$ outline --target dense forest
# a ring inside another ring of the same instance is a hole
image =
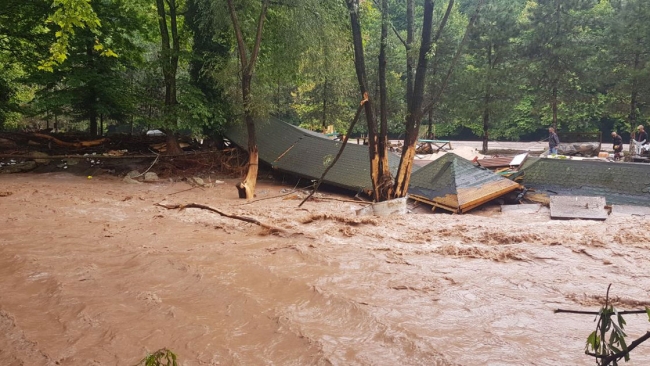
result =
[[[83,131],[93,136],[114,132],[137,133],[150,128],[215,135],[231,124],[271,116],[318,131],[332,124],[337,132],[346,131],[366,91],[375,102],[366,108],[391,137],[404,136],[411,117],[417,119],[419,135],[430,134],[440,138],[539,139],[552,124],[564,132],[631,132],[636,125],[648,122],[650,101],[650,3],[646,0],[210,0],[5,0],[0,11],[0,129],[8,130],[53,128],[59,131]],[[353,132],[368,133],[368,119],[362,117]]]

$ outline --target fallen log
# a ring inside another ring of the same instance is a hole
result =
[[[254,218],[243,216],[229,214],[219,210],[206,205],[194,203],[182,204],[184,205],[176,204],[167,204],[157,203],[154,205],[168,209],[176,209],[183,210],[187,208],[196,208],[210,211],[218,214],[222,216],[246,222],[254,224],[264,228],[268,230],[272,233],[286,233],[288,232],[284,229],[263,223],[258,220]]]
[[[97,139],[98,140],[85,141],[75,142],[73,143],[60,140],[52,136],[44,134],[38,133],[33,133],[32,136],[49,140],[53,142],[58,145],[63,146],[69,147],[80,148],[90,147],[102,145],[105,141],[109,140],[107,138]]]
[[[72,155],[68,154],[43,156],[38,158],[47,159],[84,159],[88,158],[101,159],[128,159],[155,158],[159,156],[162,158],[189,157],[199,155],[212,154],[220,151],[203,151],[201,152],[187,152],[182,154],[174,155],[145,154],[129,155],[105,155],[101,154],[89,155]],[[16,154],[0,154],[0,158],[27,159],[34,159],[34,155]]]

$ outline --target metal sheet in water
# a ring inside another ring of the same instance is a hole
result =
[[[576,196],[552,196],[550,199],[551,219],[579,219],[602,220],[607,220],[608,214],[605,208],[606,202],[604,197]]]
[[[381,216],[402,215],[407,213],[406,202],[407,204],[407,197],[403,197],[395,199],[376,203],[363,208],[357,211],[357,215],[360,216],[370,215]]]
[[[624,215],[631,216],[650,216],[650,207],[637,206],[625,205],[612,205],[612,214]]]

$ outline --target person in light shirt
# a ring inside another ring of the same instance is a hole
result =
[[[648,135],[646,131],[644,130],[644,126],[640,124],[637,128],[637,133],[634,140],[635,147],[635,151],[636,155],[641,155],[641,154],[643,150],[643,145],[647,144],[648,140]]]

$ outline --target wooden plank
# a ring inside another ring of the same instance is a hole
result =
[[[606,202],[604,197],[574,196],[551,196],[550,199],[551,219],[579,219],[602,220],[606,220],[608,216],[608,212],[605,208]]]
[[[459,209],[456,207],[449,206],[427,199],[427,198],[415,195],[410,195],[409,198],[432,206],[432,212],[436,207],[455,213],[459,213]]]
[[[479,198],[461,205],[459,206],[459,212],[464,213],[475,208],[492,200],[493,199],[500,197],[521,187],[520,185],[513,185],[492,193],[488,195],[483,196]]]

